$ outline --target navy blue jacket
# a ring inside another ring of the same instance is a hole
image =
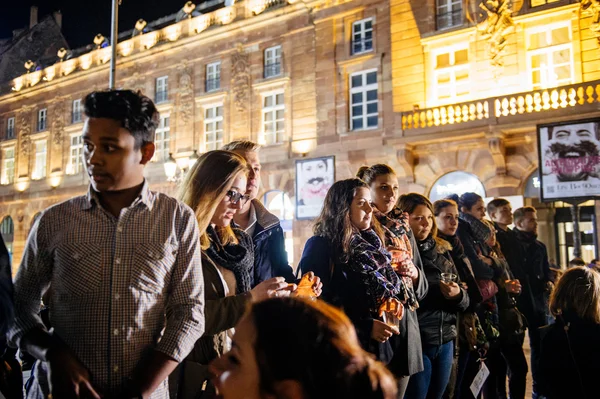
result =
[[[292,283],[296,282],[296,278],[288,262],[287,253],[285,249],[285,241],[283,231],[278,218],[272,214],[257,200],[253,200],[252,203],[256,211],[257,221],[255,229],[252,237],[254,248],[254,286],[273,277],[284,277],[288,283]]]

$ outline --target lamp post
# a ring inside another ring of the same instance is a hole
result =
[[[163,165],[167,181],[172,182],[179,183],[184,177],[186,172],[192,169],[192,168],[199,158],[196,150],[194,150],[192,154],[187,158],[179,158],[180,164],[175,159],[171,153],[169,153],[169,157],[164,161]]]
[[[109,89],[112,90],[115,88],[116,74],[116,59],[117,53],[118,31],[118,7],[121,0],[112,0],[112,9],[111,32],[111,57],[110,64],[109,85]]]

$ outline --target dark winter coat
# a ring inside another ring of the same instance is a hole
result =
[[[254,254],[255,258],[254,267],[254,286],[273,277],[284,277],[288,283],[292,283],[297,282],[293,271],[288,262],[287,253],[285,249],[285,241],[282,227],[278,218],[272,214],[257,200],[253,200],[252,203],[256,212],[257,224],[252,237],[254,248]]]
[[[466,291],[461,288],[461,292],[456,299],[446,299],[442,294],[440,288],[440,274],[449,272],[459,275],[449,253],[452,247],[445,241],[439,239],[439,244],[430,237],[418,244],[419,252],[423,263],[423,267],[429,286],[428,293],[422,301],[417,312],[420,328],[422,345],[441,345],[455,339],[457,335],[456,325],[458,312],[463,312],[469,307],[469,297]]]

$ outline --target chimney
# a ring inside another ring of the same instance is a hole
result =
[[[53,13],[53,16],[56,23],[59,27],[61,30],[62,28],[62,15],[61,11],[57,11]]]
[[[30,22],[29,27],[30,29],[34,27],[38,22],[38,7],[36,6],[31,6],[30,11]]]

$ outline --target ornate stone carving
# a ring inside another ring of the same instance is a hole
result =
[[[193,70],[184,63],[179,74],[177,98],[178,96],[178,108],[180,120],[183,124],[187,124],[193,117],[194,100],[193,75]]]
[[[581,18],[592,16],[589,28],[591,33],[597,40],[600,46],[600,0],[580,0],[580,8],[582,12],[580,14]]]
[[[52,142],[57,146],[61,145],[63,140],[64,130],[65,125],[64,116],[65,109],[64,104],[64,98],[58,98],[54,103],[51,116],[52,120],[51,135]]]
[[[503,55],[503,51],[506,45],[507,36],[514,31],[514,23],[512,18],[512,14],[519,11],[522,5],[522,0],[470,0],[467,15],[468,19],[472,22],[476,24],[477,30],[487,42],[486,49],[486,53],[493,67],[502,67],[504,64]]]
[[[494,162],[496,170],[496,175],[505,175],[507,171],[506,166],[505,150],[504,139],[501,137],[489,137],[488,140],[488,149],[491,156]]]
[[[399,164],[404,172],[406,182],[410,184],[415,182],[414,169],[413,165],[415,164],[414,153],[413,154],[414,147],[408,144],[402,144],[397,150],[396,156]]]
[[[243,112],[246,108],[247,105],[251,82],[251,77],[249,67],[249,57],[241,44],[238,44],[236,52],[232,55],[232,85],[234,96],[234,103],[238,112]]]
[[[24,156],[28,156],[30,152],[31,148],[31,127],[29,122],[31,118],[29,114],[30,112],[30,107],[23,107],[20,114],[19,125],[20,146],[21,152]]]

